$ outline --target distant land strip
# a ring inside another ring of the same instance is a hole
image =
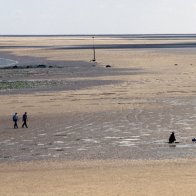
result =
[[[176,39],[189,38],[196,38],[196,34],[69,34],[65,35],[65,34],[43,35],[45,34],[41,35],[42,34],[38,35],[13,35],[9,34],[11,35],[0,35],[0,37],[85,37],[83,38],[89,37],[93,37],[91,36],[98,37],[104,37],[119,38],[136,39],[140,38],[147,39],[173,39],[178,38]]]
[[[95,48],[98,49],[142,49],[165,48],[195,48],[196,46],[196,42],[194,43],[172,43],[154,44],[105,44],[95,45]],[[79,50],[86,49],[91,49],[94,47],[91,45],[77,45],[75,46],[0,46],[0,49],[4,49],[21,48],[37,48],[41,49],[42,48],[47,49],[66,50],[72,50],[81,49]]]

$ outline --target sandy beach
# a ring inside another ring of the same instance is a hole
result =
[[[4,195],[123,195],[194,195],[195,173],[196,144],[192,142],[192,138],[196,137],[196,86],[196,55],[196,38],[187,36],[177,37],[121,37],[99,36],[95,38],[96,62],[91,61],[93,57],[92,38],[87,36],[17,37],[0,37],[0,57],[1,63],[18,62],[15,67],[0,69],[0,176],[0,192]],[[28,112],[29,120],[29,129],[20,128],[22,123],[21,118],[24,111]],[[15,112],[19,112],[19,129],[13,129],[12,116]],[[176,133],[177,144],[168,144],[168,138],[172,130]]]
[[[1,165],[0,171],[1,175],[0,188],[1,194],[5,196],[16,195],[14,196],[29,195],[38,195],[42,196],[63,195],[73,196],[77,195],[82,196],[86,195],[88,196],[92,195],[101,196],[109,195],[114,196],[141,195],[184,195],[191,196],[195,195],[195,185],[196,181],[195,172],[196,167],[195,165],[195,161],[188,160],[158,161],[150,162],[152,161],[122,161],[98,161],[76,162],[39,162],[23,163],[11,165]]]

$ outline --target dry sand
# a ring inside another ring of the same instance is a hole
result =
[[[1,165],[0,172],[1,177],[0,184],[0,191],[3,196],[24,196],[28,195],[30,196],[34,195],[47,196],[59,195],[74,196],[90,196],[94,195],[99,196],[104,196],[108,195],[112,196],[143,195],[160,195],[169,196],[174,195],[191,196],[195,195],[195,185],[196,181],[195,170],[196,168],[194,160],[178,160],[168,161],[156,161],[152,162],[138,161],[103,161],[94,162],[96,161],[80,162],[41,162],[23,163],[15,165]]]
[[[126,49],[102,49],[96,50],[97,63],[90,62],[92,55],[92,50],[64,50],[44,47],[54,47],[74,45],[84,45],[91,44],[91,38],[77,37],[68,38],[62,37],[54,38],[19,38],[1,37],[0,58],[6,58],[18,61],[22,65],[34,65],[43,64],[55,66],[51,68],[37,69],[7,69],[0,70],[0,80],[5,81],[54,81],[56,86],[46,85],[42,88],[37,87],[33,89],[29,88],[12,90],[0,90],[0,105],[1,110],[0,117],[0,171],[1,175],[0,187],[2,195],[150,195],[194,195],[195,173],[195,161],[189,159],[195,159],[195,143],[190,142],[195,135],[196,123],[196,90],[195,86],[196,80],[195,74],[196,70],[196,48],[192,48]],[[148,40],[150,39],[124,39],[103,37],[96,40],[96,44],[123,44],[174,43],[195,42],[195,38]],[[12,128],[11,116],[16,110],[20,115],[26,110],[29,115],[29,129],[20,129],[16,130]],[[171,130],[175,130],[177,139],[181,143],[174,145],[168,145],[167,140]],[[25,48],[8,47],[14,44],[16,46],[25,46]],[[112,67],[105,69],[108,64]],[[31,48],[32,45],[40,47]]]

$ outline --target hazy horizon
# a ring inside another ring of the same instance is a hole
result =
[[[196,37],[196,33],[177,33],[169,34],[165,33],[164,35],[164,33],[156,34],[151,33],[147,34],[114,34],[116,33],[112,34],[106,33],[108,34],[0,34],[0,37],[7,36],[11,36],[15,37],[14,36],[18,37],[23,36],[28,36],[26,37],[31,36],[104,36],[102,37],[107,36],[127,36],[139,38],[140,37],[163,37],[161,36],[166,37],[166,36],[173,37],[181,37],[185,36],[186,38],[188,36],[192,37]]]
[[[0,0],[2,6],[0,16],[0,20],[1,26],[0,31],[0,35],[83,35],[132,34],[196,34],[196,28],[194,24],[196,19],[196,0],[123,0],[119,1],[115,0],[64,0],[44,0],[40,1],[36,0],[32,1],[18,0]]]

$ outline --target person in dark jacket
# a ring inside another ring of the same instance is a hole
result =
[[[18,116],[16,112],[13,116],[14,128],[14,129],[18,128],[17,121],[18,123]]]
[[[27,113],[26,111],[23,115],[22,120],[23,122],[22,127],[23,129],[25,125],[26,128],[28,128],[27,123],[28,120]]]
[[[175,134],[176,133],[172,132],[169,138],[169,143],[173,143],[177,140],[175,138]]]

